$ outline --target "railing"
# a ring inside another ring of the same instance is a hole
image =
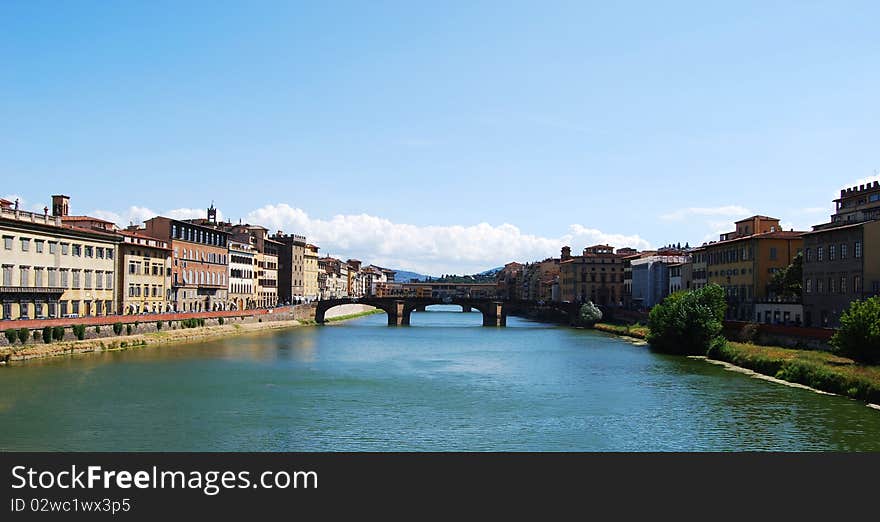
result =
[[[53,216],[46,214],[40,214],[23,210],[19,210],[3,207],[0,210],[0,216],[9,219],[13,219],[19,221],[44,224],[48,225],[59,226],[61,225],[61,218],[57,216]]]

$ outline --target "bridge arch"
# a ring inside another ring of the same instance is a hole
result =
[[[326,321],[326,312],[337,306],[347,304],[366,304],[385,311],[389,326],[409,326],[411,313],[418,308],[439,304],[449,304],[461,306],[468,309],[475,309],[481,312],[484,326],[506,326],[508,308],[505,302],[501,301],[486,299],[458,298],[452,299],[401,297],[403,298],[347,298],[319,301],[316,306],[315,321],[323,325]]]

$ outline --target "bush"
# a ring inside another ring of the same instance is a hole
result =
[[[18,330],[18,332],[17,337],[22,344],[25,344],[28,340],[30,336],[30,331],[26,328],[22,328]]]
[[[161,321],[157,321],[156,323],[156,327],[157,331],[160,331],[162,328],[163,322]]]
[[[51,343],[53,339],[54,331],[52,327],[47,326],[42,329],[42,338],[43,342],[47,344]]]
[[[100,334],[100,326],[95,326],[95,332],[96,334]]]
[[[224,323],[224,319],[223,317],[219,317],[218,320],[218,324],[222,326]]]
[[[61,326],[55,326],[53,329],[52,335],[52,339],[58,341],[64,340],[63,339],[65,332],[65,328]]]
[[[86,330],[86,326],[82,324],[77,324],[72,327],[73,332],[75,336],[78,340],[82,340],[84,339]]]
[[[4,332],[6,338],[10,345],[14,344],[17,339],[18,335],[18,334],[17,330],[13,329],[9,329]]]
[[[723,288],[716,284],[711,284],[699,289],[674,293],[652,308],[648,318],[650,331],[647,339],[652,348],[667,353],[686,355],[705,355],[712,347],[726,342],[722,334],[722,322],[726,308]]]
[[[121,334],[123,328],[123,324],[121,322],[117,322],[113,324],[113,330],[114,334],[119,335]]]
[[[839,354],[863,363],[874,364],[880,363],[880,297],[876,296],[863,301],[854,301],[841,316],[840,321],[841,325],[830,341]]]
[[[133,329],[133,327],[131,323],[127,323],[129,324],[126,324],[126,334],[128,335],[132,335]]]
[[[591,326],[603,318],[603,314],[599,308],[591,301],[581,305],[578,316],[578,320],[580,324]]]

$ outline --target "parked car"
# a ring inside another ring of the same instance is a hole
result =
[[[64,318],[79,318],[79,314],[73,313],[69,314],[64,315]]]
[[[35,317],[36,320],[44,320],[48,319],[48,317],[41,315]]]

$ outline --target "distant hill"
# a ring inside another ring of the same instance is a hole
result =
[[[426,275],[408,271],[391,269],[395,271],[395,282],[408,282],[412,279],[415,279],[419,281],[423,281],[430,277]]]
[[[497,267],[479,273],[475,275],[485,276],[489,276],[494,275],[501,271],[505,267]]]

